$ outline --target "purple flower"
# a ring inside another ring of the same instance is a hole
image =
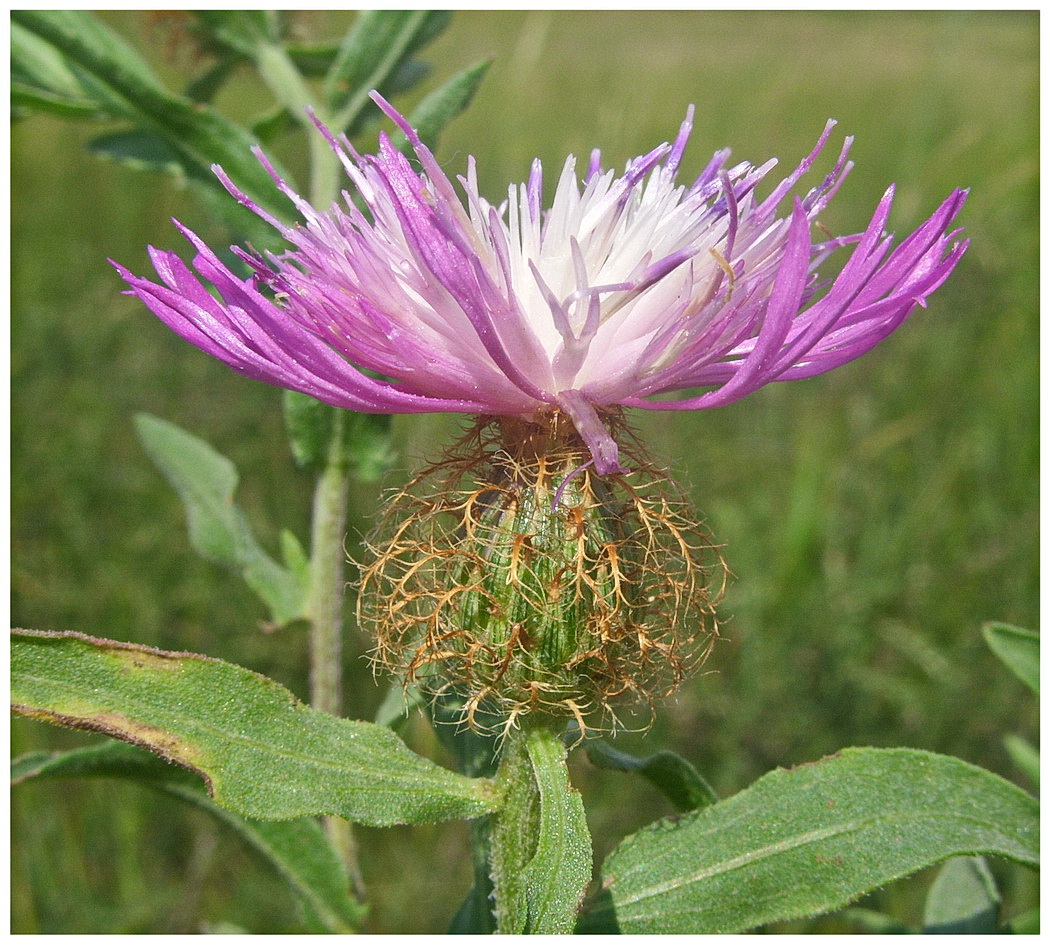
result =
[[[248,279],[235,274],[193,232],[177,224],[198,253],[192,265],[214,293],[173,253],[150,248],[160,285],[116,267],[136,295],[179,335],[247,376],[304,393],[344,409],[386,413],[460,412],[507,417],[561,411],[573,421],[601,476],[621,471],[617,446],[602,417],[618,407],[686,411],[730,404],[771,382],[812,377],[854,360],[887,336],[948,277],[968,245],[949,230],[967,195],[956,189],[924,224],[897,245],[885,229],[894,189],[887,190],[862,234],[813,242],[814,224],[850,170],[848,137],[830,174],[803,196],[789,196],[828,141],[835,122],[829,121],[811,154],[762,199],[755,190],[777,162],[728,164],[729,151],[718,151],[693,184],[675,180],[691,127],[691,107],[675,140],[629,162],[621,176],[603,169],[595,150],[579,181],[575,157],[567,158],[550,209],[542,209],[542,168],[536,160],[526,183],[510,186],[505,203],[495,207],[479,195],[473,158],[459,181],[465,201],[405,119],[377,94],[372,97],[409,138],[423,174],[381,134],[377,155],[363,155],[319,126],[338,155],[359,199],[320,211],[295,193],[258,150],[257,156],[306,223],[288,227],[255,204],[218,168],[214,169],[229,192],[279,231],[292,249],[262,256],[233,249],[253,272]],[[834,250],[853,247],[837,275],[822,281],[817,268]],[[676,391],[693,391],[681,400],[649,399]]]

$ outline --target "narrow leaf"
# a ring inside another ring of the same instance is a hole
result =
[[[239,126],[232,124],[212,108],[168,91],[141,57],[120,37],[87,10],[13,10],[11,22],[51,45],[71,69],[76,69],[80,83],[91,90],[92,98],[105,99],[107,108],[133,121],[141,129],[159,134],[180,157],[183,172],[209,186],[214,191],[224,192],[209,168],[218,162],[256,203],[281,216],[288,210],[268,174],[249,151],[253,142]],[[227,198],[229,220],[258,230],[252,214]]]
[[[931,887],[926,902],[923,931],[927,934],[995,934],[998,929],[998,917],[1001,898],[987,864],[981,857],[955,857],[945,863]]]
[[[560,740],[542,731],[530,734],[526,745],[533,768],[540,799],[539,829],[535,854],[527,869],[529,913],[528,931],[532,934],[562,934],[571,932],[592,870],[592,848],[581,795],[570,786],[565,760],[566,751]]]
[[[91,638],[77,633],[13,632],[11,696],[16,712],[43,721],[99,732],[136,744],[199,773],[216,803],[244,817],[278,820],[324,813],[375,826],[475,817],[493,810],[498,800],[490,782],[460,776],[416,755],[387,727],[332,717],[307,707],[274,681],[216,659]]]
[[[849,749],[816,763],[770,773],[739,794],[678,821],[664,820],[626,839],[603,865],[603,889],[578,927],[582,931],[617,928],[624,933],[737,933],[769,923],[832,911],[885,884],[955,855],[995,855],[1034,867],[1039,861],[1038,803],[1019,788],[993,774],[953,758],[907,749]]]
[[[1022,774],[1029,779],[1034,787],[1038,790],[1040,782],[1040,752],[1025,739],[1017,735],[1009,734],[1003,737],[1004,746],[1011,760]]]
[[[165,171],[169,173],[177,174],[181,172],[181,164],[178,154],[172,150],[164,138],[150,132],[133,130],[109,133],[95,138],[88,144],[88,149],[99,157],[121,163],[138,170]]]
[[[193,15],[210,39],[247,58],[251,58],[260,44],[280,41],[283,29],[282,14],[272,10],[220,10],[202,9],[193,11]]]
[[[353,133],[363,110],[370,102],[368,95],[372,89],[387,90],[389,82],[404,65],[409,56],[435,38],[447,25],[451,14],[440,11],[412,10],[405,11],[379,10],[363,12],[345,38],[325,83],[325,91],[335,128]]]
[[[447,123],[464,111],[469,106],[492,61],[486,60],[469,67],[458,73],[438,89],[428,94],[412,113],[409,120],[420,136],[429,146],[433,147],[441,131]]]
[[[598,767],[640,774],[660,791],[675,807],[679,812],[685,813],[718,802],[718,796],[707,782],[686,759],[670,751],[660,751],[645,758],[640,759],[615,749],[603,740],[591,740],[586,743],[587,756]]]
[[[136,431],[147,453],[179,495],[186,510],[191,543],[196,551],[205,558],[240,572],[248,584],[269,606],[274,624],[284,625],[304,616],[307,598],[307,585],[300,570],[283,567],[270,558],[257,542],[243,513],[233,502],[239,475],[232,463],[205,442],[174,425],[147,414],[135,416]]]
[[[344,865],[329,843],[318,821],[311,818],[272,822],[243,818],[217,805],[207,797],[199,779],[189,772],[139,748],[119,742],[108,742],[58,754],[36,753],[15,760],[12,764],[12,783],[17,784],[32,778],[108,777],[125,779],[178,798],[200,808],[231,829],[262,856],[300,898],[312,926],[319,931],[342,933],[354,931],[360,924],[366,909],[349,896],[349,882]]]
[[[544,728],[512,735],[499,771],[505,785],[505,802],[492,827],[492,870],[499,931],[505,934],[564,934],[573,931],[577,912],[591,875],[591,844],[581,797],[570,787],[565,759],[567,751],[558,737]]]
[[[36,107],[68,117],[81,117],[94,116],[100,112],[102,105],[91,97],[90,93],[55,48],[16,23],[12,23],[10,30],[11,74],[11,88],[13,104]]]
[[[1039,695],[1039,634],[1011,625],[999,623],[987,623],[982,629],[987,644],[1012,672],[1034,692]]]

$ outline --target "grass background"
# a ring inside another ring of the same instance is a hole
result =
[[[1000,740],[1007,731],[1037,738],[1037,707],[981,643],[981,622],[997,619],[1038,629],[1038,529],[1038,15],[1034,13],[463,12],[424,56],[435,66],[432,86],[478,58],[496,57],[473,107],[445,131],[438,157],[455,172],[475,153],[483,190],[494,200],[540,156],[551,180],[568,152],[585,155],[598,144],[612,166],[674,135],[688,102],[698,109],[682,177],[699,172],[713,150],[731,144],[738,159],[792,163],[808,151],[829,115],[855,137],[855,169],[825,218],[833,232],[860,230],[888,182],[899,184],[891,225],[903,236],[956,185],[973,188],[962,220],[973,245],[948,284],[905,327],[868,357],[820,379],[771,387],[718,412],[638,417],[654,449],[689,486],[737,576],[724,606],[724,638],[702,676],[686,686],[648,735],[623,738],[625,749],[673,748],[693,760],[723,794],[735,792],[770,768],[814,759],[845,745],[905,745],[951,753],[1016,779]],[[263,607],[234,578],[192,556],[180,507],[132,436],[133,413],[151,411],[204,437],[233,459],[243,474],[239,499],[268,548],[284,526],[306,539],[312,481],[294,466],[284,445],[278,391],[244,380],[182,342],[121,291],[106,256],[145,273],[147,243],[177,248],[171,214],[220,242],[225,236],[173,182],[98,162],[82,148],[100,129],[33,117],[12,129],[12,614],[15,625],[82,632],[223,657],[269,675],[305,696],[305,640],[294,631],[262,634]],[[190,932],[234,926],[258,933],[295,930],[295,907],[279,882],[211,822],[129,786],[73,782],[21,786],[13,792],[12,931],[37,933]],[[359,832],[376,932],[442,932],[469,883],[467,840],[462,824]],[[572,773],[586,801],[598,854],[667,809],[640,784],[576,761]],[[107,16],[176,85],[194,55],[141,13]],[[360,657],[367,644],[354,636],[348,643],[347,715],[369,718],[382,695]],[[455,421],[425,416],[396,422],[406,466],[432,455]],[[14,750],[82,744],[87,737],[17,720]],[[895,884],[877,900],[913,922],[921,916],[920,883]],[[1031,877],[997,865],[1011,912],[1035,901]],[[219,103],[232,114],[265,104],[247,75]],[[353,534],[366,530],[375,490],[353,495]],[[301,26],[325,32],[341,21],[313,13]],[[409,733],[415,748],[438,751],[419,725]]]

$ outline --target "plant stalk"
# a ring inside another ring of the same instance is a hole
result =
[[[314,708],[335,716],[342,716],[343,663],[342,648],[344,626],[343,615],[346,552],[344,546],[347,518],[349,475],[343,440],[344,417],[342,411],[333,411],[333,429],[328,461],[318,481],[314,496],[311,547],[309,616],[311,704]],[[364,885],[359,866],[356,841],[351,823],[337,817],[325,817],[325,828],[331,842],[346,866],[354,894],[360,900],[364,901]]]

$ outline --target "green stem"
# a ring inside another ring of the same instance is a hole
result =
[[[329,461],[319,479],[314,497],[311,547],[310,632],[311,703],[316,709],[338,716],[342,714],[342,653],[344,566],[346,556],[344,548],[348,497],[349,475],[341,447],[341,430],[335,430]],[[336,413],[336,425],[341,427],[343,418]]]
[[[566,750],[557,732],[548,727],[534,727],[508,733],[497,777],[504,798],[503,806],[492,816],[491,843],[491,866],[498,934],[568,934],[574,930],[576,911],[591,873],[591,845],[580,795],[570,787],[566,763]]]
[[[346,527],[349,479],[344,440],[345,417],[342,411],[333,410],[333,425],[327,464],[318,482],[314,497],[310,571],[310,674],[312,707],[335,716],[342,716],[342,672],[343,600]],[[306,128],[310,159],[310,203],[323,211],[338,195],[338,158],[320,134],[316,133],[306,109],[314,99],[308,84],[282,46],[263,42],[256,50],[256,65],[260,76],[283,105]],[[355,896],[364,899],[364,888],[352,825],[339,817],[327,817],[323,820],[331,843],[345,862]],[[314,112],[321,122],[327,118],[315,104]]]
[[[333,410],[333,429],[328,461],[319,479],[314,497],[311,550],[310,621],[310,665],[311,703],[314,708],[335,716],[342,715],[342,684],[343,594],[346,553],[344,547],[346,529],[349,477],[343,441],[344,414]],[[360,899],[364,899],[364,888],[358,861],[356,842],[351,824],[337,817],[327,817],[324,824],[330,840],[346,865],[355,895]]]
[[[317,131],[306,109],[309,105],[318,120],[327,124],[329,119],[325,109],[317,101],[306,81],[282,46],[262,42],[256,50],[256,65],[260,76],[278,100],[306,130],[310,159],[310,186],[308,199],[314,207],[323,212],[339,197],[339,160],[326,140]]]

